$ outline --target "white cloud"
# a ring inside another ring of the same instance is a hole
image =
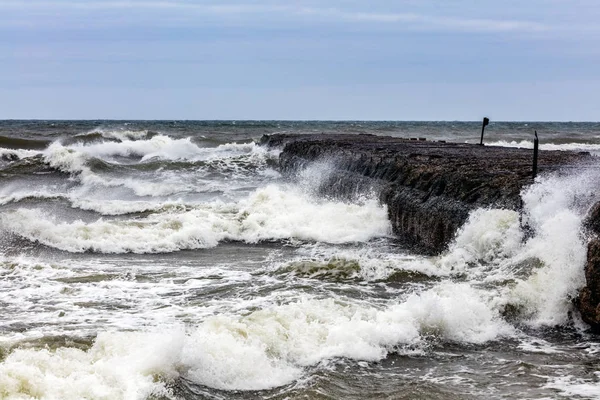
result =
[[[350,21],[360,23],[374,23],[400,26],[405,29],[461,31],[468,32],[542,32],[551,30],[551,27],[538,22],[508,19],[477,19],[466,17],[445,16],[406,12],[370,12],[353,9],[349,10],[338,8],[291,6],[270,4],[217,4],[180,1],[92,1],[29,1],[5,0],[0,3],[0,9],[36,11],[51,11],[55,9],[60,9],[64,12],[80,12],[100,10],[124,10],[157,11],[175,13],[189,13],[190,18],[195,15],[233,16],[238,17],[250,14],[277,14],[281,17],[312,18],[328,21]]]
[[[549,30],[550,28],[543,24],[529,21],[511,20],[476,19],[426,15],[414,13],[383,13],[361,12],[349,12],[337,9],[315,9],[302,9],[301,13],[326,16],[338,19],[357,21],[397,24],[404,24],[410,27],[417,27],[454,30],[482,32],[509,32],[513,31],[528,32],[540,32]]]

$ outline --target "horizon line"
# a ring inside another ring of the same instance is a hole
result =
[[[100,121],[123,122],[174,122],[178,121],[185,122],[482,122],[483,116],[481,119],[473,120],[450,120],[442,119],[438,120],[432,119],[415,120],[407,119],[314,119],[225,119],[221,118],[215,119],[173,119],[169,118],[163,119],[153,119],[135,118],[131,119],[113,118],[0,118],[0,122],[11,121],[58,121],[62,122],[67,121]],[[518,120],[495,119],[489,118],[490,123],[498,122],[507,123],[515,122],[522,123],[600,123],[599,120],[525,120],[516,119]]]

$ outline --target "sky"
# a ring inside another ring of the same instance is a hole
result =
[[[340,0],[237,1],[145,0],[56,0],[38,1],[0,0],[0,119],[281,119],[304,120],[480,120],[483,116],[508,121],[600,121],[600,1],[594,0],[442,0],[368,1]]]

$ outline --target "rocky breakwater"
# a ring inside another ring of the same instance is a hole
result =
[[[320,191],[325,195],[350,197],[367,188],[377,191],[382,202],[387,205],[390,219],[394,232],[403,243],[416,251],[429,254],[435,254],[443,251],[474,209],[482,207],[496,207],[519,209],[521,205],[520,192],[524,186],[532,183],[532,151],[525,149],[413,140],[370,135],[328,134],[300,135],[275,134],[262,137],[260,144],[271,147],[283,147],[278,164],[284,174],[292,174],[310,163],[324,162],[333,167],[321,183]],[[538,172],[542,173],[587,159],[589,155],[570,152],[555,152],[545,151],[540,153]]]
[[[592,237],[588,245],[586,268],[585,266],[586,285],[581,291],[576,303],[577,307],[580,311],[583,320],[590,325],[595,332],[600,332],[600,203],[597,203],[591,210],[586,221],[586,226]]]

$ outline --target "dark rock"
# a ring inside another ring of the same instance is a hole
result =
[[[590,325],[595,332],[600,332],[600,201],[591,208],[585,221],[584,225],[588,232],[592,237],[588,245],[587,260],[585,269],[586,285],[580,292],[579,296],[575,301],[576,305],[580,312],[583,320]]]
[[[592,208],[589,212],[587,217],[584,223],[585,228],[589,230],[592,233],[596,235],[600,235],[600,202],[597,202]]]
[[[576,301],[576,305],[580,312],[583,320],[591,326],[592,330],[600,333],[600,239],[596,238],[591,240],[588,245],[587,260],[585,269],[586,285],[581,291]]]
[[[272,147],[283,147],[278,166],[283,173],[292,174],[310,162],[328,160],[335,164],[336,171],[323,182],[320,189],[321,193],[330,196],[351,197],[362,191],[375,189],[383,203],[387,205],[392,228],[399,239],[414,250],[431,254],[443,251],[473,209],[489,206],[516,209],[521,207],[520,193],[523,187],[532,183],[532,151],[525,149],[400,139],[382,136],[337,134],[295,135],[280,134],[263,137],[259,143]],[[540,153],[537,170],[541,173],[589,159],[589,154],[544,151]]]

